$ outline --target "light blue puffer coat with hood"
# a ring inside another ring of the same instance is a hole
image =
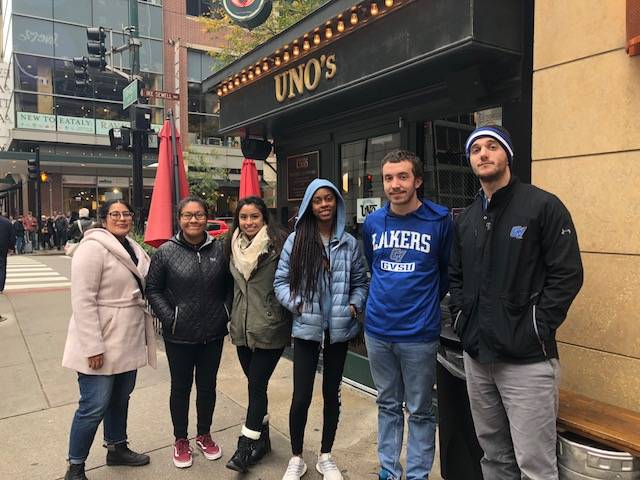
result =
[[[290,256],[294,242],[296,231],[290,234],[282,250],[274,282],[275,294],[279,302],[293,314],[292,337],[321,342],[325,331],[329,329],[330,343],[346,342],[358,334],[360,327],[356,317],[352,317],[349,306],[352,304],[361,312],[366,300],[368,284],[363,258],[357,240],[345,231],[345,211],[344,202],[339,192],[330,181],[322,179],[314,179],[307,188],[300,207],[296,228],[299,220],[311,207],[311,200],[315,192],[320,188],[329,188],[335,193],[337,201],[336,226],[329,244],[330,271],[325,275],[319,271],[318,291],[313,293],[313,299],[291,298],[289,280],[290,268],[300,268],[296,265],[290,265]],[[322,308],[330,305],[330,313],[324,312]],[[297,306],[303,305],[301,314],[297,313]]]

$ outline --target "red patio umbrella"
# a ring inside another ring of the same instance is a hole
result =
[[[245,158],[242,165],[240,180],[239,199],[251,196],[261,197],[261,191],[257,169],[254,160]]]
[[[150,209],[143,242],[157,248],[174,235],[174,210],[179,200],[189,195],[189,188],[185,172],[184,163],[179,135],[175,129],[172,112],[169,112],[170,118],[166,120],[159,134],[160,141],[157,170],[152,195]],[[177,170],[178,183],[174,178]],[[176,195],[177,186],[179,184],[179,194]],[[172,129],[175,134],[172,142]]]

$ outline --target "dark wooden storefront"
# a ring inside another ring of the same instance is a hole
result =
[[[359,2],[338,0],[330,2],[305,19],[206,80],[206,89],[221,92],[221,132],[269,138],[274,142],[278,167],[278,218],[285,224],[295,213],[303,183],[316,175],[332,180],[346,198],[348,230],[358,237],[361,215],[369,203],[384,202],[379,162],[389,149],[402,148],[417,152],[425,163],[424,195],[450,207],[466,207],[478,188],[464,158],[464,141],[477,122],[500,122],[511,132],[515,146],[515,173],[525,181],[530,181],[531,93],[533,2],[505,0],[418,0],[397,2],[383,11],[385,2]],[[355,342],[344,375],[366,385],[371,385],[363,344]],[[283,63],[284,51],[292,52],[297,44],[302,54]],[[322,40],[304,52],[305,39],[312,43],[316,33]],[[242,75],[248,75],[250,68],[255,79],[242,83]],[[371,15],[372,3],[380,7],[380,15]],[[328,26],[335,35],[328,41],[324,35]],[[337,34],[338,21],[345,22],[345,31]],[[351,26],[350,19],[355,11],[358,22]]]

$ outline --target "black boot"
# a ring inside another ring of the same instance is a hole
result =
[[[252,454],[256,447],[259,440],[254,440],[242,435],[239,438],[236,452],[233,455],[226,465],[226,467],[232,470],[243,473],[247,472],[250,465],[250,459]]]
[[[136,453],[129,449],[127,443],[113,444],[108,444],[107,447],[108,451],[106,459],[107,465],[112,466],[140,466],[148,464],[151,458],[147,455]]]
[[[83,463],[81,464],[70,464],[63,480],[88,480],[85,474],[85,464]]]
[[[250,459],[250,465],[253,465],[259,462],[265,455],[271,451],[271,447],[269,431],[269,423],[267,423],[262,426],[260,437],[257,443],[256,447],[252,452]]]

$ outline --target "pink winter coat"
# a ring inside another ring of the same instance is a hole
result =
[[[136,242],[130,241],[139,260],[137,268],[129,254],[115,236],[104,229],[96,228],[86,231],[82,240],[74,252],[72,260],[71,287],[72,316],[70,320],[62,365],[85,374],[98,375],[110,375],[134,370],[148,363],[155,368],[156,364],[155,332],[150,314],[146,311],[143,297],[134,275],[139,278],[143,286],[150,261],[149,257]],[[88,357],[104,353],[104,364],[99,370],[89,369]]]

